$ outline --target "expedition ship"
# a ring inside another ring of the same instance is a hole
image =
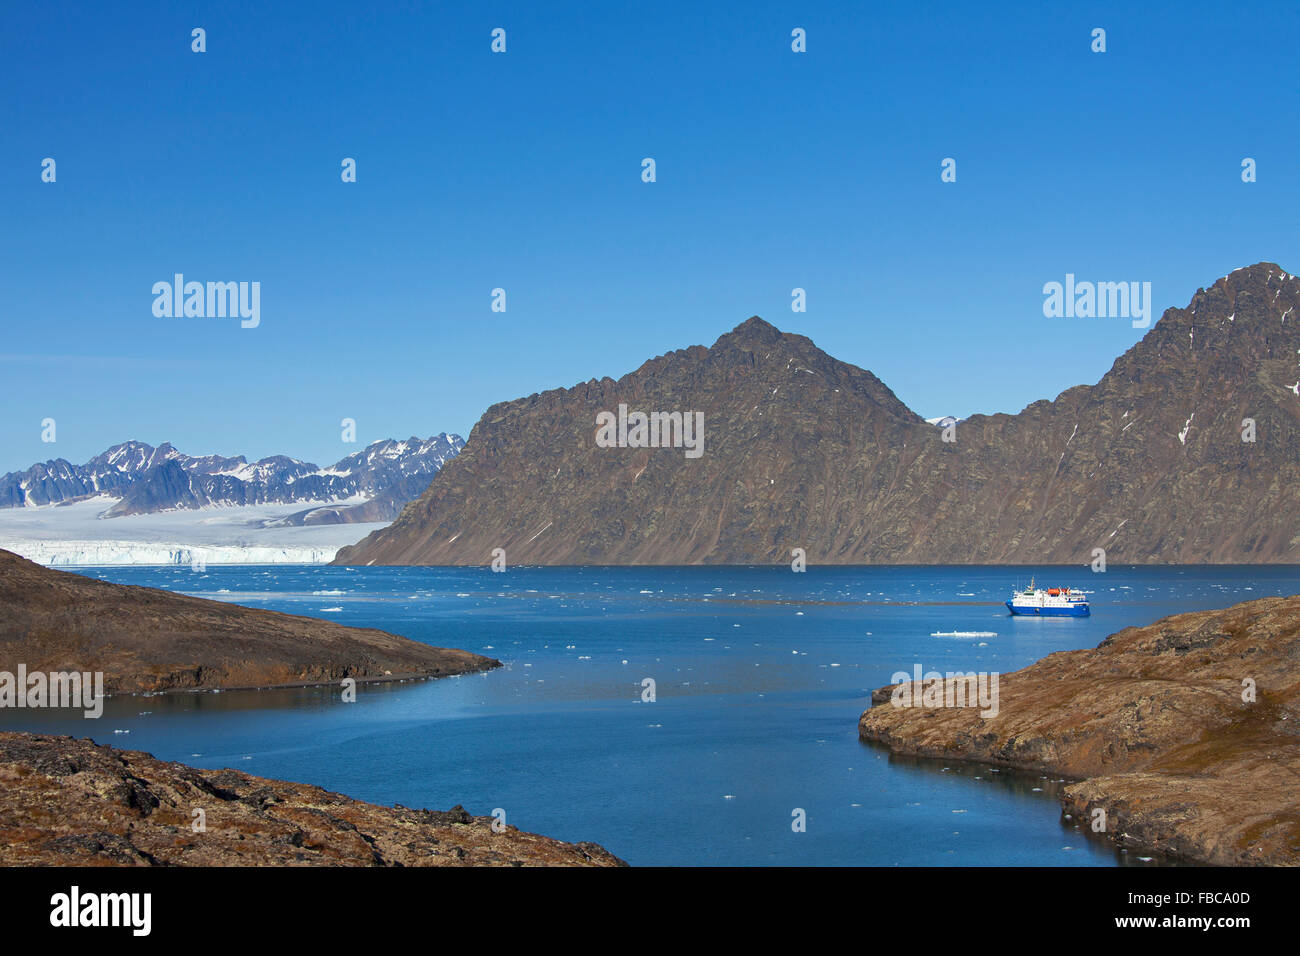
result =
[[[1032,578],[1031,583],[1025,590],[1015,592],[1011,600],[1004,602],[1012,615],[1059,616],[1088,616],[1090,612],[1088,602],[1083,592],[1066,588],[1052,588],[1044,590],[1036,587]]]

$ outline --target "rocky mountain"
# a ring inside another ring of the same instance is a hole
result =
[[[1014,414],[974,415],[949,428],[928,423],[907,408],[871,373],[832,358],[807,340],[752,317],[708,348],[697,346],[659,356],[618,380],[604,378],[495,405],[476,423],[465,449],[391,525],[338,554],[335,564],[484,564],[502,547],[510,564],[789,563],[793,548],[804,548],[809,563],[1086,563],[1100,547],[1112,563],[1300,561],[1300,279],[1267,262],[1227,275],[1197,292],[1186,308],[1170,308],[1097,384],[1077,386]],[[701,412],[703,448],[634,447],[643,435],[631,413]]]
[[[0,549],[0,672],[15,674],[24,666],[28,672],[102,672],[104,690],[107,694],[337,682],[347,676],[360,681],[445,676],[481,671],[499,666],[499,661],[465,651],[435,647],[376,629],[353,628],[323,620],[251,608],[144,587],[116,584],[43,567]]]
[[[442,434],[428,439],[380,440],[326,468],[285,456],[272,456],[249,464],[244,457],[188,456],[167,443],[156,447],[135,440],[115,446],[80,467],[60,458],[0,477],[0,507],[59,504],[104,494],[120,499],[103,513],[105,517],[217,506],[342,501],[364,497],[368,501],[325,509],[309,509],[283,520],[291,524],[391,520],[464,445],[460,436]]]
[[[501,825],[491,816],[474,817],[460,806],[444,811],[377,806],[308,785],[257,777],[231,769],[202,769],[68,737],[0,732],[0,866],[621,866],[626,864],[595,843],[568,843]],[[194,808],[204,808],[207,830],[197,839],[192,828]]]
[[[15,507],[59,503],[101,494],[113,495],[122,493],[142,474],[178,453],[170,444],[154,447],[141,442],[129,441],[112,447],[79,467],[62,458],[36,464],[22,472],[12,472],[0,477],[0,507]]]
[[[1219,865],[1300,865],[1300,822],[1293,783],[1300,768],[1300,687],[1295,678],[1300,662],[1300,596],[1246,602],[1226,609],[1182,614],[1113,634],[1096,648],[1055,653],[1022,670],[999,676],[996,712],[985,716],[978,706],[936,706],[960,700],[956,677],[879,688],[859,722],[859,736],[904,755],[977,762],[1073,779],[1061,795],[1070,819],[1088,824],[1104,819],[1104,834],[1124,847],[1155,850],[1174,858]]]

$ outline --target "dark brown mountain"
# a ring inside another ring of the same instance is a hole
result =
[[[29,672],[102,672],[105,693],[267,686],[335,682],[349,676],[359,681],[444,676],[479,671],[499,666],[499,661],[461,650],[434,647],[379,630],[354,628],[318,619],[238,606],[150,588],[110,583],[43,567],[0,549],[0,671],[16,674],[21,663]]]
[[[1300,279],[1263,262],[1234,272],[1196,294],[1186,309],[1169,309],[1096,385],[1075,387],[1013,415],[974,416],[957,425],[955,443],[908,409],[871,373],[833,359],[808,341],[753,317],[707,349],[698,346],[660,356],[617,381],[607,378],[492,406],[477,423],[465,448],[391,526],[340,552],[335,564],[484,564],[499,546],[510,564],[789,563],[791,548],[803,547],[810,563],[1085,563],[1100,546],[1111,563],[1300,561]],[[623,404],[644,412],[703,411],[705,424],[704,454],[691,460],[681,449],[597,447],[597,415]],[[1255,419],[1256,442],[1242,441],[1242,419]]]

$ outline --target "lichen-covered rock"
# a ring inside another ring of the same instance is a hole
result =
[[[74,738],[0,732],[0,866],[170,865],[505,866],[537,865],[616,866],[623,862],[595,843],[567,843],[508,827],[495,833],[492,817],[475,817],[459,806],[445,812],[375,806],[312,786],[260,778],[232,770],[203,770]]]

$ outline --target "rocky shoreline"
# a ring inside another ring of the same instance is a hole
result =
[[[1300,596],[1254,600],[1225,609],[1171,616],[1144,627],[1123,629],[1093,649],[1055,653],[1015,673],[1001,675],[998,713],[985,718],[978,707],[893,706],[894,686],[878,689],[859,721],[859,738],[884,745],[897,754],[965,761],[1048,774],[1076,781],[1064,788],[1062,811],[1115,842],[1118,846],[1149,850],[1174,860],[1217,865],[1300,865],[1300,606]]]
[[[373,805],[312,786],[262,778],[232,770],[204,770],[75,738],[0,732],[0,866],[621,866],[625,863],[595,843],[568,843],[508,827],[494,832],[492,817],[473,816],[459,806],[447,812]]]
[[[63,672],[102,673],[104,694],[306,686],[335,683],[349,677],[360,682],[449,676],[477,672],[501,666],[498,660],[461,650],[435,647],[376,629],[350,627],[328,621],[229,604],[146,587],[117,584],[46,568],[0,549],[0,672]]]
[[[532,865],[616,866],[624,863],[594,843],[571,844],[507,827],[497,833],[491,817],[474,817],[459,806],[445,812],[375,806],[312,786],[256,777],[233,770],[204,770],[70,737],[0,732],[0,866],[152,865],[509,866]],[[422,680],[479,672],[500,666],[497,660],[461,650],[435,647],[382,631],[234,605],[148,588],[115,584],[42,567],[0,549],[0,706],[84,706],[95,717],[92,697],[278,689],[333,684],[352,678],[357,684]],[[71,674],[80,675],[74,700],[42,699]]]

